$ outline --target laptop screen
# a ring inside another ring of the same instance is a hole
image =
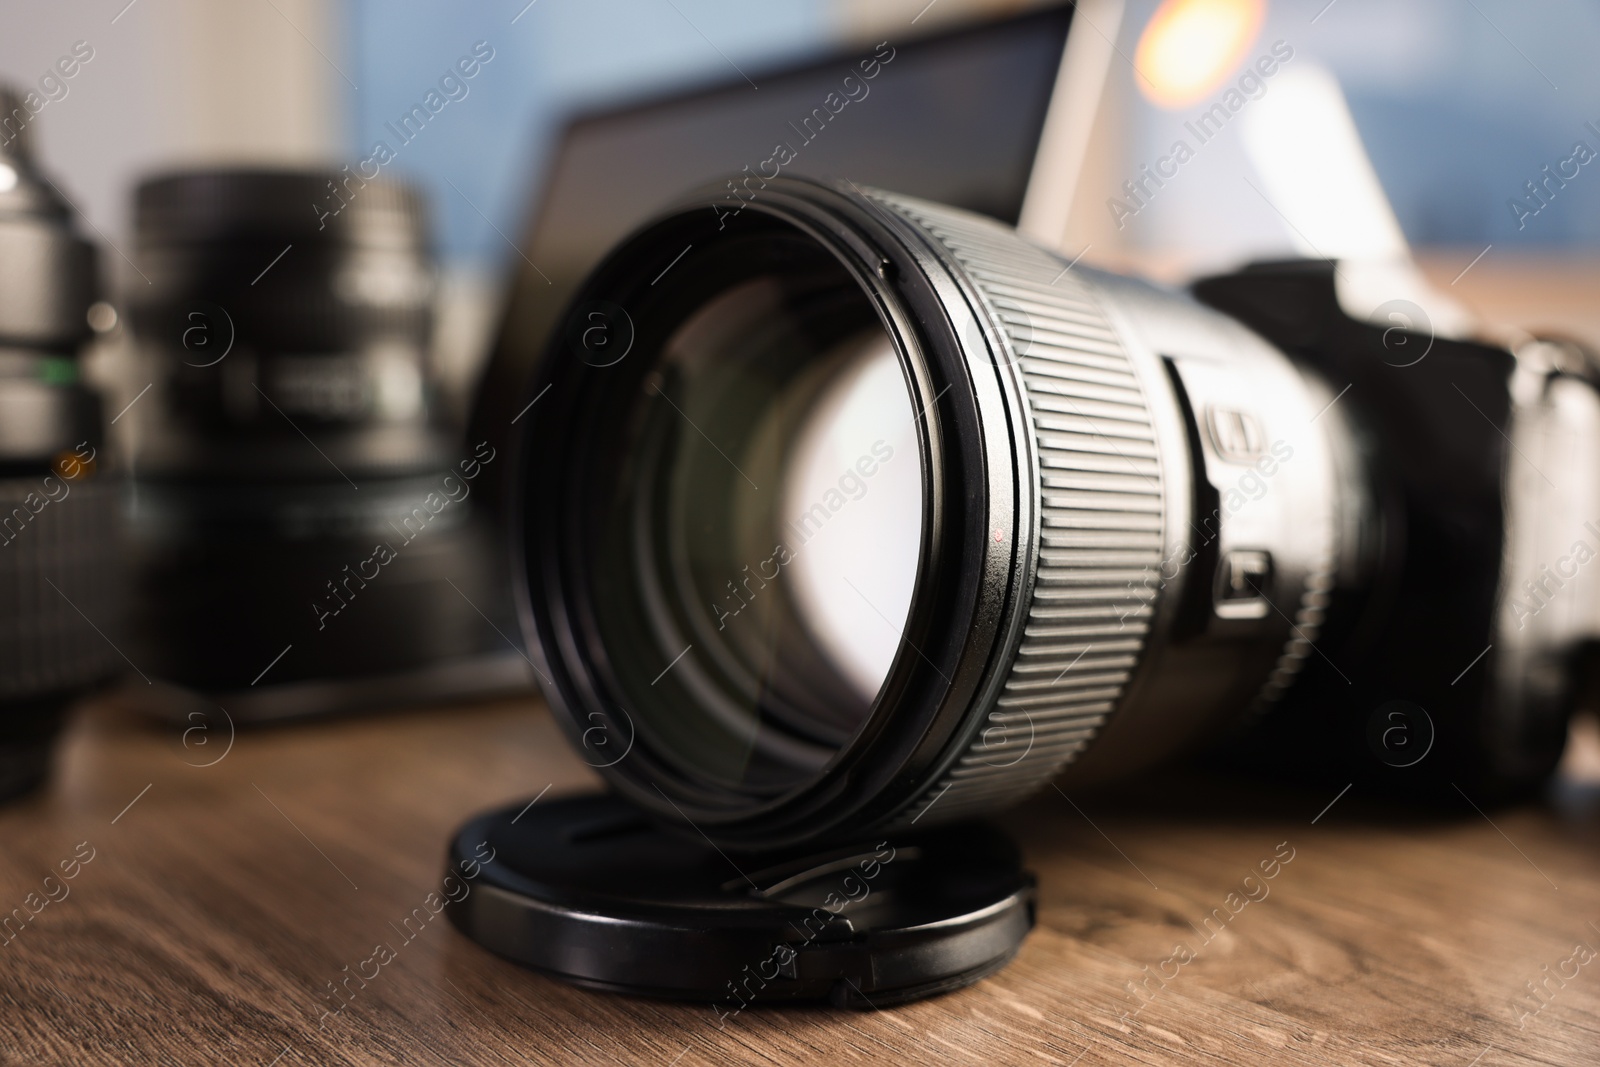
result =
[[[577,117],[564,128],[519,248],[527,259],[514,259],[516,274],[474,413],[473,441],[510,442],[530,371],[572,293],[610,248],[647,219],[697,186],[759,174],[844,179],[977,211],[1014,224],[1021,207],[1067,36],[1072,9],[1059,7],[910,40],[861,45],[803,66],[749,75],[706,89]]]

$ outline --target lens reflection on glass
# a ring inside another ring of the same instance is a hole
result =
[[[899,360],[869,301],[852,279],[830,263],[814,270],[733,280],[679,322],[662,341],[653,372],[623,418],[626,439],[600,531],[601,551],[612,562],[595,576],[596,628],[621,676],[622,696],[651,746],[699,778],[742,789],[779,791],[820,770],[861,729],[895,661],[911,604],[922,539],[923,487],[913,405]],[[663,673],[653,678],[629,665],[647,663]]]
[[[872,700],[889,672],[911,603],[921,531],[922,492],[913,431],[914,414],[898,362],[886,336],[879,332],[861,337],[802,424],[786,472],[782,510],[790,530],[800,542],[789,576],[799,610],[811,633],[865,700]]]

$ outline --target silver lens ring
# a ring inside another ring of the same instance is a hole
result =
[[[908,198],[873,192],[872,198],[917,226],[954,261],[1001,347],[993,355],[1002,369],[1013,369],[1025,396],[1035,451],[1018,462],[1019,480],[1032,476],[1036,519],[1028,536],[1034,546],[1021,632],[1003,659],[1010,661],[999,695],[965,747],[898,820],[906,826],[917,822],[937,803],[938,821],[959,819],[1020,801],[1050,781],[1090,743],[1122,698],[1150,633],[1157,573],[1163,557],[1165,500],[1157,434],[1140,379],[1091,290],[1058,259],[999,224]]]

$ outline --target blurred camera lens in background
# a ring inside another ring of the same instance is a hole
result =
[[[119,619],[119,493],[106,471],[101,399],[81,381],[79,356],[92,335],[91,315],[113,316],[109,308],[98,304],[96,250],[76,232],[70,205],[33,164],[28,127],[8,124],[0,134],[0,799],[14,796],[38,785],[47,773],[50,744],[59,731],[63,709],[76,696],[123,664],[104,632],[114,630]],[[28,115],[20,96],[0,86],[0,116]]]
[[[142,182],[136,196],[136,260],[150,284],[132,286],[131,317],[145,376],[155,388],[139,410],[132,512],[137,561],[136,660],[168,681],[211,694],[233,693],[236,716],[278,717],[437,696],[522,681],[521,663],[473,656],[503,644],[479,606],[495,611],[489,589],[496,560],[473,506],[474,479],[500,459],[491,448],[462,447],[433,412],[429,359],[436,282],[423,197],[415,188],[385,180],[364,180],[346,171],[203,170],[170,174]]]

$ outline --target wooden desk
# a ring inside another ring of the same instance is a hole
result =
[[[542,707],[529,701],[241,734],[218,763],[226,737],[156,732],[104,703],[77,719],[46,793],[0,810],[0,916],[61,893],[0,950],[0,1064],[654,1064],[857,1062],[1069,1064],[1600,1064],[1600,959],[1579,967],[1574,947],[1600,948],[1600,792],[1557,804],[1443,819],[1325,795],[1162,778],[1116,797],[1045,794],[1008,819],[1041,882],[1038,927],[1008,969],[966,991],[889,1011],[748,1010],[720,1029],[711,1008],[584,993],[496,959],[438,920],[427,927],[323,1030],[326,986],[348,974],[438,885],[447,835],[470,814],[551,788],[551,796],[598,786],[592,771],[571,754]],[[1478,249],[1435,251],[1424,262],[1434,280],[1493,319],[1559,327],[1600,343],[1599,266],[1488,255],[1458,278]],[[1284,841],[1294,856],[1261,891],[1243,880]],[[1253,895],[1214,937],[1205,921],[1242,889]],[[1590,780],[1600,779],[1600,740],[1588,737]],[[76,877],[44,883],[64,860]],[[1544,983],[1546,1006],[1530,996],[1528,983]],[[1177,963],[1179,943],[1195,951],[1192,962]]]
[[[46,792],[0,811],[0,908],[20,907],[83,841],[94,855],[0,954],[0,1062],[62,1064],[677,1064],[853,1062],[1064,1064],[1592,1064],[1600,1062],[1600,959],[1578,968],[1536,1016],[1526,985],[1563,966],[1580,941],[1600,951],[1600,807],[1546,806],[1444,819],[1372,806],[1358,794],[1331,796],[1163,779],[1116,798],[1045,793],[1009,820],[1041,882],[1038,926],[1008,969],[966,991],[880,1013],[750,1009],[720,1028],[708,1007],[585,993],[498,960],[437,919],[320,1031],[324,989],[371,953],[439,882],[446,836],[470,814],[551,788],[551,795],[595,787],[594,774],[569,751],[543,707],[531,701],[242,733],[219,763],[225,735],[188,745],[101,704],[76,720]],[[1283,841],[1294,856],[1207,944],[1197,929]],[[1196,954],[1136,996],[1125,987],[1162,968],[1182,941]]]

